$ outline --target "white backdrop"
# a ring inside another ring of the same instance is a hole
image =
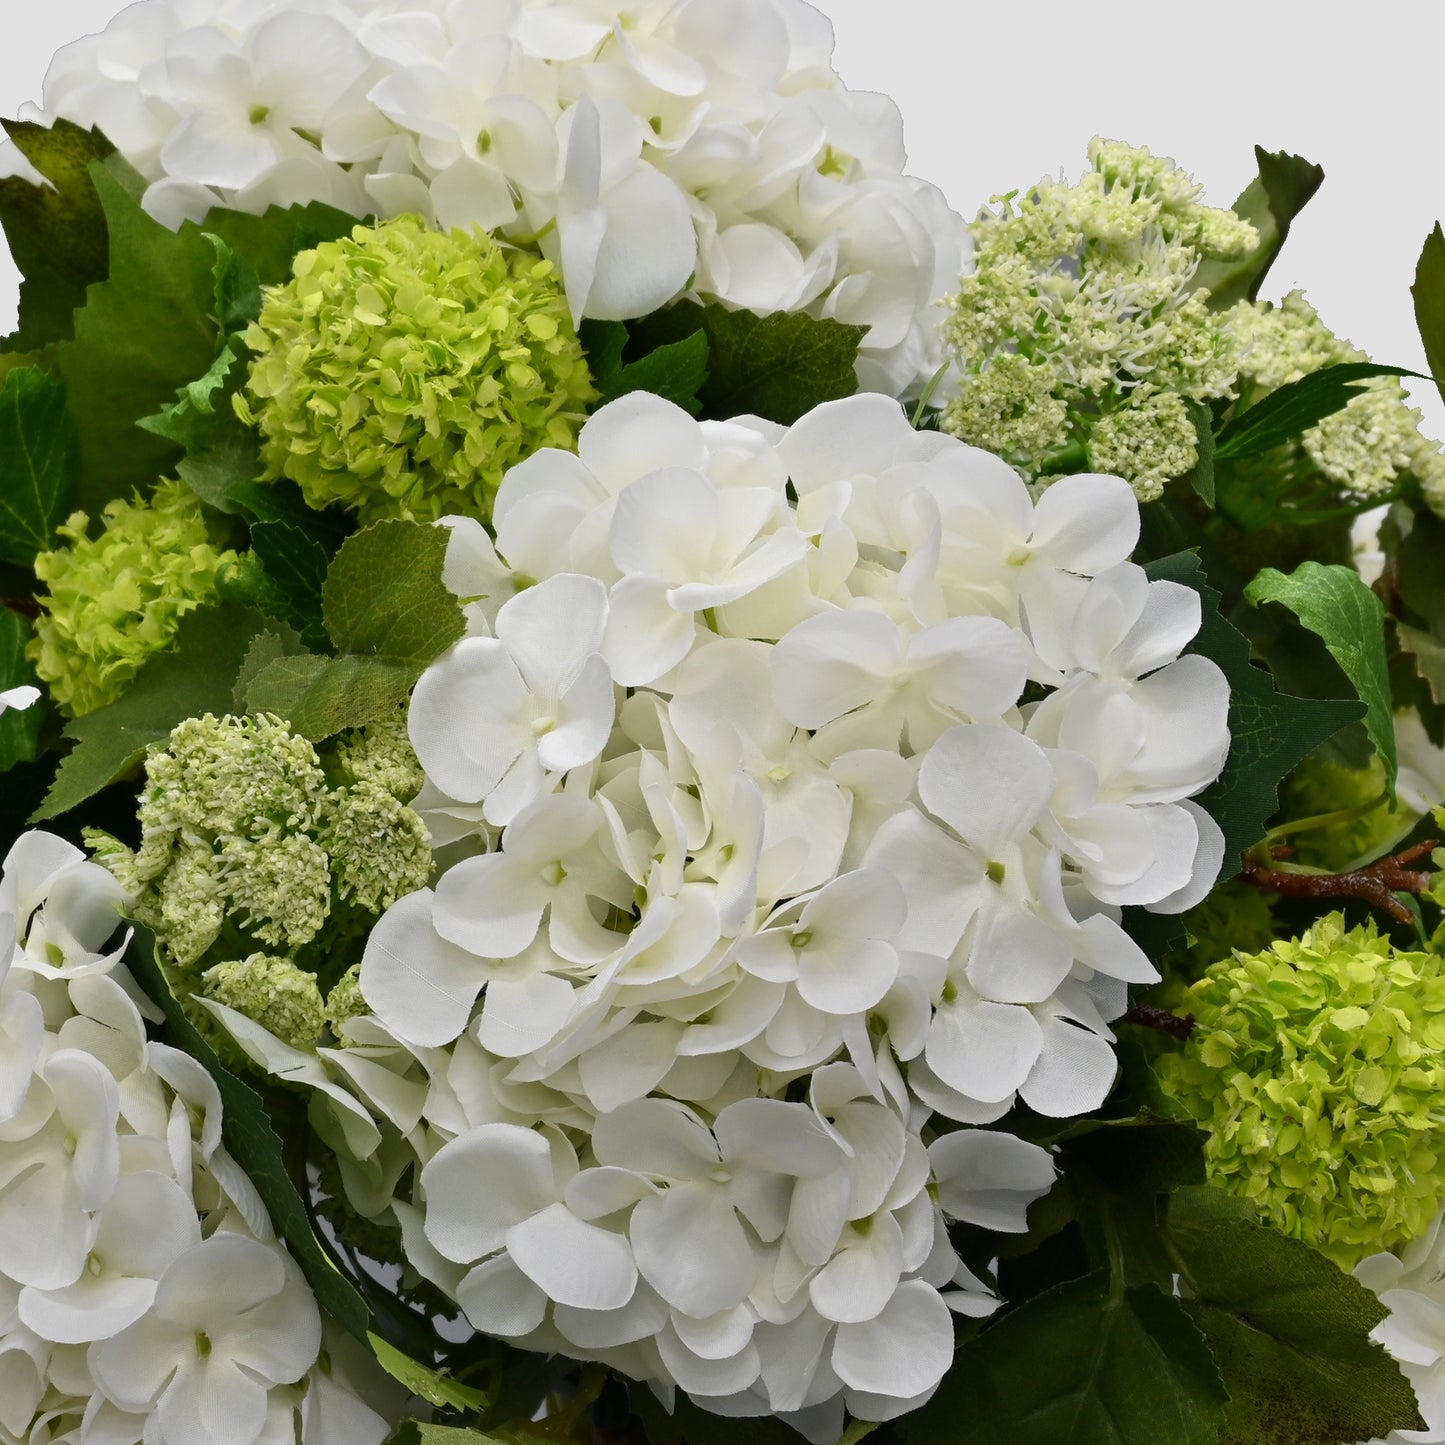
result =
[[[1172,155],[1204,183],[1208,200],[1226,205],[1254,175],[1253,144],[1296,151],[1324,166],[1326,184],[1297,224],[1265,294],[1303,286],[1333,328],[1383,362],[1424,369],[1407,291],[1420,246],[1435,220],[1445,220],[1445,125],[1437,102],[1440,56],[1445,50],[1445,5],[1439,0],[1375,0],[1366,8],[1282,0],[1217,0],[1187,7],[1174,0],[1114,0],[1106,7],[1056,0],[1011,4],[973,0],[816,0],[836,25],[838,70],[852,87],[885,91],[897,99],[905,117],[912,172],[938,182],[957,209],[971,216],[991,194],[1028,184],[1048,172],[1078,175],[1089,136],[1100,133]],[[49,55],[69,38],[100,27],[121,7],[117,0],[0,0],[0,113],[12,116],[23,101],[37,98]],[[0,332],[13,326],[16,277],[0,246]],[[1415,393],[1434,436],[1445,437],[1445,405],[1424,382]]]

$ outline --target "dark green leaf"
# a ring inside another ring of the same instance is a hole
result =
[[[78,469],[76,426],[67,408],[65,384],[40,370],[26,367],[11,372],[0,390],[0,559],[29,568],[38,553],[50,547],[56,525],[64,519]]]
[[[803,1437],[779,1419],[767,1417],[729,1419],[701,1409],[679,1391],[671,1413],[662,1406],[647,1386],[628,1381],[628,1396],[631,1409],[642,1422],[648,1439],[655,1442],[685,1440],[688,1445],[803,1445]]]
[[[439,1372],[412,1359],[375,1333],[368,1333],[367,1338],[378,1361],[386,1372],[417,1396],[435,1406],[459,1410],[471,1409],[481,1411],[486,1410],[490,1402],[487,1392],[462,1384],[443,1372]],[[466,1436],[474,1432],[454,1432]]]
[[[1235,202],[1233,209],[1243,218],[1252,222],[1260,232],[1260,243],[1250,255],[1237,261],[1203,261],[1196,274],[1195,283],[1211,290],[1211,305],[1219,310],[1243,300],[1255,300],[1264,278],[1286,239],[1292,221],[1314,195],[1325,178],[1322,168],[1287,152],[1271,153],[1256,145],[1255,152],[1259,174]]]
[[[1445,645],[1432,634],[1401,624],[1396,624],[1396,634],[1400,645],[1413,661],[1418,676],[1426,684],[1433,700],[1438,704],[1445,703]]]
[[[89,170],[92,162],[104,160],[115,148],[96,130],[88,131],[64,119],[50,127],[28,122],[3,122],[7,135],[50,185],[37,185],[20,176],[0,177],[0,217],[16,267],[24,278],[20,290],[18,330],[3,344],[6,351],[22,351],[72,337],[74,311],[84,304],[87,286],[106,279],[108,264],[106,221]]]
[[[248,711],[247,693],[253,680],[271,663],[285,657],[303,655],[305,651],[298,634],[283,624],[274,624],[253,636],[233,685],[232,711],[238,714]]]
[[[58,817],[125,775],[140,761],[149,745],[164,741],[179,722],[210,712],[220,715],[232,710],[233,684],[254,636],[263,627],[259,616],[233,607],[216,607],[194,612],[182,620],[171,648],[150,658],[118,701],[69,722],[64,735],[76,745],[62,762],[51,790],[32,822]]]
[[[1385,766],[1387,786],[1393,792],[1397,766],[1393,713],[1384,631],[1384,610],[1380,601],[1353,567],[1306,561],[1287,577],[1274,568],[1264,568],[1244,591],[1247,600],[1257,606],[1266,602],[1278,603],[1293,612],[1303,626],[1321,638],[1366,707],[1365,726],[1376,751]]]
[[[322,622],[322,590],[326,579],[330,558],[325,548],[307,532],[286,522],[269,520],[254,522],[251,527],[252,554],[262,563],[268,576],[273,580],[284,604],[284,613],[279,619],[295,627],[308,648],[319,650],[327,648],[327,635]]]
[[[18,764],[34,760],[37,754],[39,735],[46,715],[47,705],[44,696],[27,709],[8,709],[0,713],[0,774],[5,774]],[[38,684],[34,670],[24,654],[33,633],[30,622],[7,608],[0,608],[0,693],[19,686]]]
[[[449,534],[444,528],[391,519],[364,529],[345,540],[331,565],[324,586],[324,614],[327,631],[338,650],[414,667],[418,672],[463,635],[464,624],[457,600],[441,582]]]
[[[1233,419],[1215,439],[1215,459],[1222,460],[1260,455],[1298,437],[1326,417],[1344,408],[1363,388],[1363,382],[1378,376],[1422,376],[1408,369],[1365,362],[1351,362],[1323,368],[1275,390],[1260,402]]]
[[[261,286],[280,284],[290,278],[295,254],[348,234],[358,225],[357,218],[318,201],[303,206],[271,207],[259,216],[220,208],[208,212],[198,229],[217,237],[252,269]]]
[[[1219,665],[1230,685],[1230,750],[1222,776],[1197,799],[1213,816],[1225,835],[1226,849],[1222,879],[1237,873],[1240,853],[1263,838],[1269,818],[1278,810],[1278,782],[1317,746],[1365,714],[1365,705],[1357,701],[1296,698],[1276,690],[1269,670],[1252,664],[1248,642],[1218,611],[1219,593],[1207,585],[1197,555],[1184,552],[1148,565],[1150,578],[1166,578],[1197,589],[1203,600],[1203,623],[1189,650],[1209,658]]]
[[[651,351],[664,344],[685,342],[701,330],[709,347],[708,376],[699,393],[705,415],[719,419],[752,413],[788,426],[820,403],[852,395],[858,390],[854,366],[866,328],[813,318],[801,313],[777,313],[763,318],[747,310],[729,310],[720,305],[680,302],[629,327],[633,350]]]
[[[421,669],[383,660],[353,655],[328,657],[306,654],[273,660],[253,678],[244,692],[248,711],[273,713],[287,720],[296,732],[316,743],[343,731],[392,715],[406,700]]]
[[[646,391],[657,394],[695,415],[703,409],[699,396],[708,376],[710,352],[707,334],[700,328],[685,338],[659,346],[630,363],[623,363],[623,354],[629,338],[627,327],[620,323],[584,321],[581,336],[602,404],[634,391]]]
[[[1054,1287],[1007,1314],[963,1347],[939,1390],[927,1405],[898,1423],[909,1445],[1162,1445],[1216,1445],[1227,1397],[1204,1340],[1178,1302],[1150,1284],[1112,1292],[1106,1271]]]
[[[1215,487],[1214,464],[1215,448],[1213,412],[1205,403],[1186,400],[1185,405],[1196,431],[1198,458],[1187,479],[1190,485],[1207,507],[1213,508],[1215,504]]]
[[[1445,554],[1445,522],[1422,508],[1411,515],[1409,532],[1386,550],[1393,553],[1395,564],[1395,585],[1403,602],[1434,633],[1445,640],[1445,567],[1441,567],[1441,559]]]
[[[1426,240],[1419,259],[1412,290],[1416,320],[1427,362],[1443,397],[1445,397],[1445,234],[1438,222]]]
[[[282,1142],[275,1131],[260,1096],[225,1069],[202,1035],[196,1030],[173,995],[156,955],[154,935],[140,925],[134,925],[134,936],[125,957],[128,967],[146,993],[165,1013],[165,1040],[199,1061],[216,1081],[223,1103],[223,1134],[228,1151],[255,1185],[277,1230],[310,1284],[321,1307],[359,1341],[367,1342],[371,1313],[349,1280],[341,1274],[313,1231],[302,1200],[285,1167]]]
[[[81,472],[76,504],[94,515],[109,500],[149,486],[174,468],[180,451],[172,441],[139,430],[136,423],[172,403],[178,390],[206,372],[217,355],[218,329],[214,318],[216,253],[213,244],[191,224],[174,233],[145,214],[131,192],[106,166],[94,165],[91,172],[108,222],[110,245],[109,279],[90,288],[85,306],[76,312],[74,340],[62,347],[60,365],[70,388],[69,402],[79,424]]]
[[[1394,1429],[1422,1429],[1412,1390],[1393,1359],[1367,1335],[1388,1313],[1374,1294],[1310,1247],[1240,1216],[1242,1207],[1211,1189],[1181,1191],[1171,1199],[1168,1220],[1180,1264],[1193,1297],[1184,1305],[1204,1333],[1231,1397],[1222,1441],[1230,1445],[1304,1445],[1385,1437]]]

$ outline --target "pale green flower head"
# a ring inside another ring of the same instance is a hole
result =
[[[227,961],[207,969],[201,976],[201,994],[244,1015],[296,1049],[313,1049],[320,1040],[328,1019],[315,974],[300,969],[288,959],[255,952],[243,960]]]
[[[1332,913],[1295,941],[1281,941],[1258,953],[1238,952],[1213,967],[1184,994],[1183,1005],[1199,1023],[1184,1050],[1156,1060],[1162,1082],[1209,1132],[1205,1153],[1211,1180],[1249,1200],[1275,1227],[1316,1247],[1347,1269],[1368,1254],[1402,1245],[1430,1224],[1445,1193],[1445,1114],[1440,1109],[1445,1073],[1445,961],[1436,953],[1399,951],[1370,924],[1347,930],[1341,915]]]
[[[595,391],[553,264],[477,233],[432,231],[413,215],[368,226],[296,256],[290,282],[267,290],[261,314],[245,338],[253,352],[245,410],[261,429],[267,476],[295,479],[313,508],[340,505],[358,513],[363,523],[392,516],[428,521],[456,513],[485,517],[505,471],[541,447],[571,448]]]
[[[425,774],[413,750],[408,736],[405,711],[398,709],[394,716],[376,721],[342,736],[335,746],[335,757],[343,778],[349,783],[369,782],[378,786],[400,801],[408,802],[417,796],[425,782]]]
[[[1185,914],[1183,919],[1192,941],[1184,952],[1192,967],[1190,976],[1222,960],[1230,960],[1236,951],[1250,953],[1267,949],[1278,933],[1269,894],[1235,879],[1213,888],[1203,901]],[[1171,1003],[1188,1012],[1181,995],[1171,999]]]
[[[192,490],[179,481],[162,481],[149,498],[118,499],[105,506],[99,536],[90,537],[90,517],[75,512],[57,531],[66,544],[36,557],[35,571],[48,590],[38,598],[43,609],[27,653],[56,703],[71,716],[80,716],[116,700],[147,658],[171,644],[182,617],[215,598],[217,572],[237,554],[221,549],[221,541]]]
[[[944,431],[1001,454],[1036,480],[1093,466],[1126,477],[1143,501],[1157,497],[1165,482],[1191,471],[1197,458],[1196,431],[1184,404],[1228,396],[1234,386],[1237,358],[1230,318],[1211,312],[1194,279],[1200,260],[1247,255],[1259,239],[1249,222],[1199,203],[1199,187],[1170,161],[1118,142],[1095,140],[1089,150],[1094,168],[1075,186],[1047,179],[1018,199],[1002,196],[999,211],[984,211],[975,223],[976,272],[962,279],[945,332],[962,375],[961,388],[940,419]]]
[[[341,977],[326,996],[325,1005],[326,1020],[339,1043],[344,1047],[348,1045],[348,1037],[344,1026],[354,1018],[368,1016],[372,1012],[361,992],[359,983],[360,963],[351,966]]]
[[[430,837],[419,816],[377,783],[363,779],[337,792],[326,838],[340,896],[373,914],[379,914],[403,896],[426,886],[433,868]]]

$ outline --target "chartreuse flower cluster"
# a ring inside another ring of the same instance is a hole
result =
[[[210,714],[178,725],[165,748],[154,748],[146,761],[146,782],[140,804],[141,846],[134,852],[102,833],[89,836],[97,857],[135,897],[134,915],[155,931],[180,992],[205,996],[245,1014],[294,1047],[315,1046],[331,1014],[325,992],[342,985],[341,1018],[355,1012],[342,979],[346,940],[363,936],[373,919],[400,897],[425,885],[431,869],[430,839],[420,819],[404,802],[420,770],[406,764],[401,724],[378,724],[336,746],[329,773],[316,749],[272,716],[216,718]]]
[[[1291,447],[1293,458],[1271,458],[1271,467],[1306,481],[1311,473],[1327,488],[1355,499],[1382,496],[1410,477],[1417,481],[1433,510],[1445,513],[1445,458],[1439,445],[1420,434],[1421,412],[1410,407],[1399,378],[1387,376],[1364,381],[1361,391],[1345,406],[1305,432]],[[1239,386],[1241,405],[1254,405],[1276,389],[1329,366],[1369,360],[1368,356],[1331,332],[1300,291],[1292,291],[1276,306],[1269,303],[1242,303],[1234,312],[1235,333],[1240,347]]]
[[[1295,941],[1280,941],[1258,953],[1239,952],[1213,966],[1184,996],[1198,1026],[1182,1053],[1163,1056],[1156,1064],[1164,1084],[1209,1131],[1206,1155],[1212,1181],[1247,1198],[1277,1228],[1314,1246],[1348,1269],[1370,1252],[1399,1247],[1426,1228],[1437,1212],[1442,1191],[1440,1161],[1445,1142],[1445,961],[1438,953],[1397,950],[1369,924],[1347,930],[1340,914],[1330,914]]]
[[[570,448],[595,391],[553,264],[532,254],[502,246],[481,232],[430,230],[415,216],[370,226],[296,256],[291,281],[267,291],[259,319],[245,336],[253,352],[246,408],[260,427],[268,476],[293,478],[313,508],[337,504],[357,512],[363,523],[392,516],[428,521],[453,513],[486,515],[505,469],[542,446]]]
[[[104,508],[100,535],[89,536],[90,517],[75,512],[57,532],[68,543],[36,557],[35,573],[46,586],[28,655],[56,703],[71,716],[80,716],[116,700],[145,661],[172,641],[182,616],[214,599],[218,571],[236,555],[222,549],[223,538],[207,518],[196,495],[180,481],[163,481],[148,499],[114,500]]]
[[[1193,285],[1199,261],[1246,256],[1258,243],[1255,228],[1232,213],[1199,204],[1200,188],[1170,160],[1097,137],[1088,150],[1093,167],[1076,186],[1045,180],[1016,202],[1014,192],[974,222],[977,272],[962,279],[946,332],[965,381],[941,418],[944,431],[1004,456],[1039,479],[1055,472],[1089,470],[1123,475],[1143,501],[1156,497],[1168,480],[1186,474],[1197,461],[1197,432],[1187,404],[1230,395],[1240,359],[1229,321],[1207,308],[1208,292]]]

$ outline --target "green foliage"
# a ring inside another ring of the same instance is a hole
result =
[[[1365,715],[1365,705],[1357,701],[1299,698],[1277,691],[1269,671],[1252,663],[1248,641],[1218,611],[1220,594],[1207,584],[1197,556],[1179,554],[1153,563],[1146,569],[1152,579],[1165,578],[1195,588],[1203,599],[1203,624],[1189,651],[1211,658],[1223,670],[1231,689],[1229,717],[1231,747],[1223,774],[1198,799],[1220,826],[1227,842],[1222,880],[1237,873],[1239,853],[1259,842],[1279,805],[1278,783],[1299,761],[1342,729]]]
[[[703,333],[709,351],[708,374],[697,394],[706,417],[724,418],[753,413],[788,426],[818,404],[857,393],[855,362],[866,328],[813,318],[801,313],[777,313],[763,318],[751,312],[683,301],[628,327],[635,348],[647,354]]]
[[[46,704],[43,698],[28,709],[8,709],[0,714],[0,774],[5,774],[18,764],[32,761],[36,757],[41,729],[47,712]],[[25,618],[7,608],[0,608],[0,693],[24,685],[35,685],[37,680],[25,652],[33,632]]]
[[[1256,145],[1255,154],[1260,173],[1235,202],[1232,210],[1255,225],[1261,239],[1253,252],[1239,261],[1204,261],[1195,276],[1196,285],[1209,288],[1211,306],[1219,310],[1243,300],[1254,300],[1296,217],[1320,187],[1325,175],[1321,167],[1286,152],[1271,153]]]
[[[367,1338],[379,1363],[390,1375],[415,1395],[435,1406],[458,1410],[471,1409],[485,1412],[491,1401],[486,1392],[463,1384],[446,1374],[419,1363],[391,1345],[379,1335],[369,1332]],[[469,1436],[478,1440],[487,1438],[468,1431],[451,1431],[437,1439],[459,1436],[458,1445]],[[428,1437],[423,1433],[422,1440],[427,1441]],[[422,1430],[434,1428],[423,1425]]]
[[[1302,435],[1325,418],[1341,410],[1364,389],[1363,382],[1379,376],[1422,376],[1407,369],[1364,362],[1348,362],[1319,369],[1270,393],[1264,400],[1235,417],[1215,438],[1215,458],[1220,461],[1259,456]]]
[[[18,330],[3,343],[4,351],[22,351],[69,339],[73,333],[73,312],[84,304],[88,285],[105,280],[108,264],[106,221],[89,171],[92,162],[105,160],[115,149],[96,129],[88,131],[65,120],[57,120],[52,128],[29,122],[2,122],[8,137],[50,185],[37,185],[20,176],[0,177],[0,216],[14,261],[23,278],[20,290]]]
[[[440,581],[448,539],[444,529],[391,519],[374,525],[347,539],[329,567],[322,591],[322,617],[337,656],[310,653],[274,656],[252,676],[244,691],[247,707],[285,716],[297,731],[314,741],[387,715],[404,701],[421,670],[461,637],[465,626],[457,601]]]
[[[264,565],[265,574],[274,584],[276,603],[265,611],[294,628],[308,648],[323,650],[327,647],[327,636],[322,619],[322,595],[330,559],[327,549],[307,531],[291,523],[275,520],[253,522],[251,529],[252,555]]]
[[[212,211],[203,219],[202,230],[215,236],[248,265],[260,286],[277,285],[290,278],[293,258],[300,252],[350,233],[356,223],[356,217],[320,202],[284,207],[271,206],[259,216],[220,208]],[[243,314],[246,321],[253,319],[261,307],[258,293],[254,308],[248,306]]]
[[[900,1423],[909,1445],[1146,1445],[1214,1445],[1224,1418],[1226,1394],[1203,1338],[1179,1302],[1152,1284],[1114,1287],[1106,1270],[1047,1289],[964,1346],[932,1402]]]
[[[666,1411],[646,1385],[628,1381],[629,1406],[642,1422],[648,1439],[655,1442],[685,1440],[688,1445],[802,1445],[803,1437],[779,1419],[768,1417],[730,1419],[703,1410],[680,1392],[676,1395],[673,1411]]]
[[[1212,409],[1203,402],[1186,401],[1186,408],[1195,427],[1198,457],[1194,467],[1185,480],[1206,506],[1212,508],[1215,504],[1215,487],[1214,462],[1216,448],[1213,428],[1214,422]]]
[[[0,560],[29,567],[38,553],[50,548],[56,526],[64,518],[78,468],[76,425],[66,407],[66,385],[36,368],[26,367],[11,371],[0,390]]]
[[[1386,651],[1383,605],[1354,568],[1306,561],[1287,576],[1273,568],[1264,568],[1244,591],[1247,600],[1256,605],[1273,601],[1291,610],[1306,628],[1320,637],[1366,707],[1365,728],[1386,770],[1386,786],[1393,797],[1397,765],[1393,711]]]
[[[1391,1430],[1423,1428],[1411,1388],[1392,1359],[1367,1336],[1387,1312],[1372,1293],[1311,1248],[1246,1219],[1234,1202],[1212,1189],[1182,1190],[1169,1201],[1169,1236],[1191,1296],[1184,1305],[1203,1333],[1229,1391],[1230,1401],[1221,1445],[1304,1445],[1385,1437]]]
[[[106,217],[110,243],[109,279],[90,288],[85,306],[76,312],[74,338],[61,349],[60,363],[79,430],[81,469],[75,504],[94,514],[108,501],[149,485],[173,467],[179,452],[170,440],[138,431],[136,423],[170,403],[179,388],[205,373],[216,355],[214,245],[192,224],[174,233],[144,213],[137,198],[108,165],[95,164],[90,171]]]
[[[1445,397],[1445,234],[1438,222],[1423,245],[1411,291],[1414,302],[1415,315],[1427,362],[1443,397]]]
[[[276,1133],[261,1097],[227,1070],[189,1019],[172,993],[156,954],[154,935],[137,923],[125,961],[142,989],[165,1014],[164,1038],[202,1064],[218,1085],[223,1105],[223,1135],[228,1150],[257,1188],[275,1227],[308,1280],[322,1308],[359,1341],[367,1341],[371,1314],[362,1298],[333,1262],[313,1231],[305,1206],[285,1167],[282,1142]]]
[[[263,625],[259,616],[233,607],[215,607],[192,613],[181,621],[171,650],[151,657],[119,700],[68,723],[64,736],[76,745],[61,764],[51,789],[31,822],[59,817],[131,771],[140,762],[149,746],[164,741],[179,722],[208,713],[223,714],[231,709],[233,684],[253,638]]]
[[[707,333],[700,328],[681,340],[664,344],[630,362],[623,362],[629,339],[628,326],[618,322],[584,321],[579,332],[602,404],[634,391],[650,391],[696,415],[703,409],[698,395],[706,382],[710,363],[710,349]]]

